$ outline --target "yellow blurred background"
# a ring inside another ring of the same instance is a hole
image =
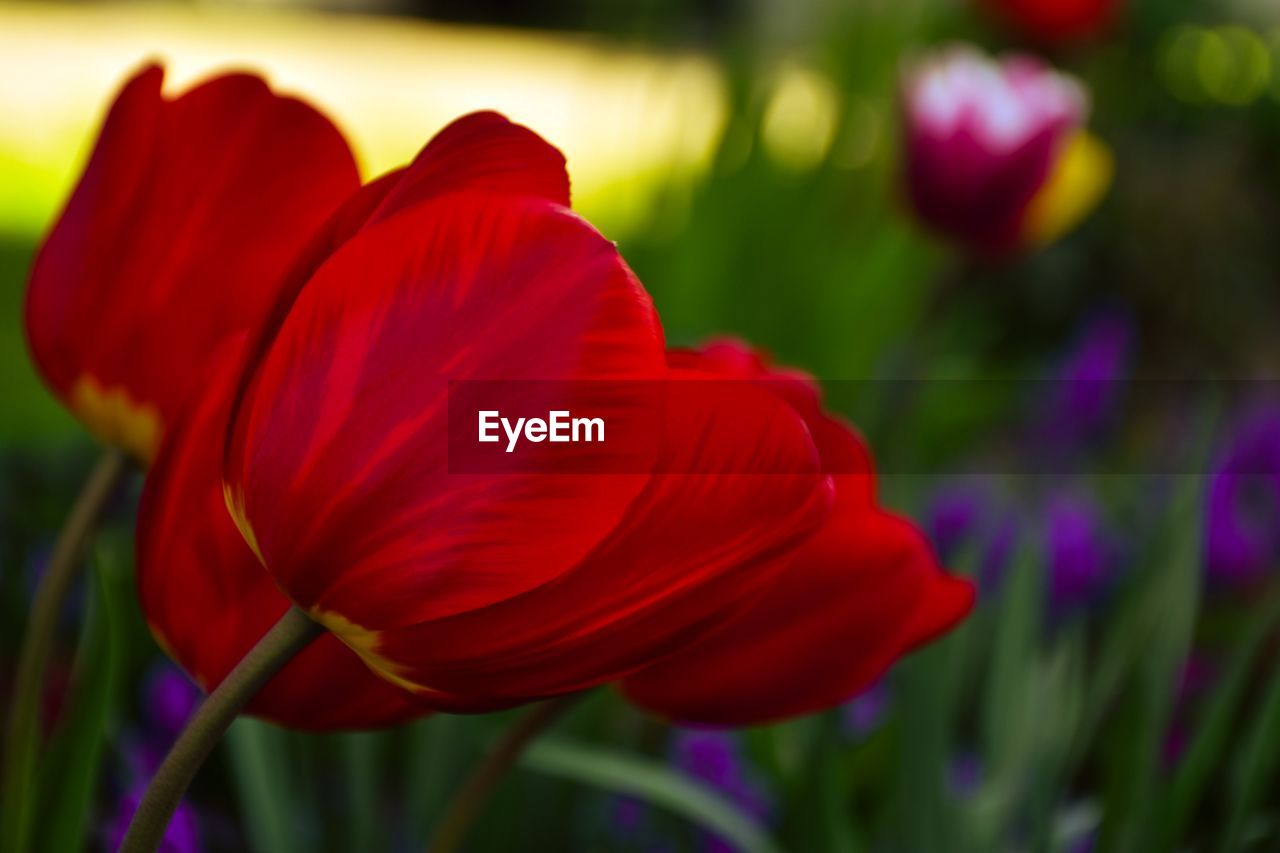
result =
[[[725,121],[724,87],[713,62],[694,53],[657,53],[619,44],[598,36],[537,33],[348,14],[329,15],[279,9],[129,4],[7,4],[0,9],[0,231],[35,233],[44,227],[76,176],[108,102],[124,77],[145,60],[161,59],[168,69],[167,90],[179,90],[205,75],[234,67],[263,73],[276,88],[305,97],[327,112],[346,132],[368,177],[408,161],[430,136],[455,117],[477,109],[495,109],[535,129],[566,152],[574,182],[575,204],[606,231],[624,230],[648,209],[652,175],[668,181],[696,171],[708,159]]]

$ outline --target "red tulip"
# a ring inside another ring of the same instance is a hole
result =
[[[768,376],[749,354],[730,346],[705,355],[665,353],[653,306],[612,245],[569,211],[562,157],[538,137],[492,113],[462,118],[432,141],[412,165],[364,187],[319,231],[281,287],[280,296],[241,369],[233,347],[175,428],[146,486],[138,534],[139,580],[147,618],[177,658],[209,688],[216,684],[291,601],[331,630],[271,681],[249,710],[298,727],[375,725],[432,709],[466,712],[490,710],[614,681],[712,641],[717,631],[750,614],[796,565],[786,556],[827,536],[835,481],[842,501],[866,508],[846,544],[871,566],[892,546],[894,523],[874,510],[873,482],[865,450],[846,428],[821,413],[812,385],[799,375],[767,383],[723,381]],[[511,468],[491,473],[457,473],[448,459],[448,381],[495,378],[656,383],[666,390],[650,469],[592,473]],[[901,624],[907,601],[878,623],[897,652],[924,637]],[[929,585],[886,581],[884,586],[909,600]],[[228,439],[221,474],[207,452],[221,434]],[[932,625],[940,631],[964,611],[958,604]],[[223,492],[243,540],[216,505]]]
[[[1079,133],[1089,105],[1086,93],[1074,79],[1051,71],[1034,58],[1018,56],[995,62],[968,48],[955,46],[914,65],[905,79],[904,98],[906,190],[915,213],[930,227],[982,254],[998,255],[1051,240],[1076,223],[1100,197],[1110,177],[1109,159],[1104,147]]]
[[[763,389],[744,383],[724,383],[695,368],[678,367],[671,372],[662,459],[620,521],[580,559],[540,585],[502,601],[441,618],[412,616],[417,621],[378,630],[374,664],[388,668],[438,708],[456,711],[486,710],[545,696],[571,692],[612,681],[698,639],[750,603],[771,581],[779,563],[766,557],[792,550],[818,527],[830,506],[830,490],[804,423],[786,403]],[[745,473],[761,458],[768,458],[767,472]]]
[[[1121,11],[1122,0],[982,0],[983,5],[1002,23],[1035,43],[1049,45],[1081,41],[1102,35],[1113,26]]]
[[[538,138],[491,113],[462,118],[433,141],[410,167],[372,184],[346,207],[301,264],[253,353],[233,414],[224,472],[228,506],[273,580],[292,600],[356,651],[383,677],[450,711],[482,710],[590,686],[621,676],[713,627],[768,577],[752,556],[784,550],[821,522],[830,489],[804,422],[773,395],[749,385],[680,394],[664,420],[661,464],[666,471],[713,470],[725,473],[680,474],[499,471],[493,474],[450,473],[447,455],[448,382],[468,379],[610,381],[673,379],[676,388],[702,377],[667,369],[661,331],[647,295],[607,240],[566,208],[567,184],[560,155]],[[760,457],[775,462],[768,488],[738,474]]]
[[[276,296],[279,281],[318,226],[359,186],[359,176],[345,140],[328,119],[300,101],[274,94],[260,78],[240,73],[216,77],[175,98],[162,95],[163,69],[148,65],[123,87],[107,116],[82,177],[39,252],[32,270],[26,305],[26,327],[34,358],[50,387],[99,438],[147,461],[153,457],[164,429],[178,412],[193,372],[223,340],[258,323]]]
[[[943,574],[923,536],[909,523],[877,507],[870,458],[854,431],[823,412],[814,389],[792,374],[780,374],[739,344],[718,344],[704,350],[673,355],[673,362],[736,378],[789,377],[789,381],[769,383],[807,421],[826,464],[838,463],[835,505],[822,527],[796,550],[779,556],[773,582],[733,621],[624,680],[621,688],[632,702],[670,718],[689,723],[739,725],[767,722],[836,705],[875,682],[889,665],[905,653],[955,626],[972,607],[972,584]]]
[[[226,343],[212,356],[210,367],[171,428],[171,434],[149,472],[140,509],[137,536],[137,584],[142,609],[157,641],[207,691],[216,686],[290,606],[240,535],[225,508],[220,478],[221,447],[245,349],[243,335]],[[377,677],[332,634],[323,635],[301,652],[256,695],[247,711],[297,729],[365,728],[406,720],[427,710],[410,695]]]
[[[143,610],[158,641],[205,689],[215,688],[290,605],[240,534],[227,511],[221,477],[222,446],[249,346],[242,334],[224,344],[211,359],[209,372],[188,400],[146,481],[137,533],[138,588]],[[393,206],[465,186],[496,192],[547,194],[568,202],[568,185],[561,156],[532,133],[493,114],[478,114],[443,131],[425,150],[412,169],[395,172],[356,191],[310,239],[290,274],[274,285],[275,314],[284,316],[312,268],[320,265],[338,247]],[[365,728],[392,723],[424,713],[429,709],[412,695],[376,675],[335,634],[325,634],[284,667],[248,705],[248,712],[299,729]]]

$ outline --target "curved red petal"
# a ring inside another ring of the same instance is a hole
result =
[[[48,382],[103,439],[128,444],[135,428],[129,417],[141,412],[163,423],[172,419],[181,405],[190,370],[223,339],[260,321],[274,299],[279,281],[315,231],[360,183],[354,161],[341,134],[325,117],[303,102],[274,94],[261,79],[243,73],[219,76],[170,101],[161,96],[163,70],[151,65],[127,83],[110,110],[82,178],[40,250],[32,270],[26,306],[27,330],[34,356]],[[128,447],[144,456],[155,448]]]
[[[159,643],[206,689],[214,688],[290,606],[243,540],[226,511],[220,477],[220,447],[243,344],[238,340],[225,344],[174,427],[146,481],[137,528],[137,584],[143,611]],[[265,686],[249,705],[249,712],[297,729],[367,728],[398,722],[424,713],[426,708],[414,698],[373,674],[351,650],[327,633],[303,651]]]
[[[428,142],[411,163],[375,179],[351,196],[319,231],[290,270],[250,350],[249,362],[256,363],[263,357],[300,292],[312,275],[344,244],[366,228],[442,194],[472,189],[504,195],[537,198],[567,207],[569,203],[569,181],[562,153],[531,130],[493,112],[476,112],[453,121]],[[250,377],[246,377],[232,406],[233,420],[237,417]]]
[[[716,341],[698,350],[673,351],[668,360],[673,364],[755,384],[786,402],[807,425],[826,471],[833,472],[837,503],[821,529],[795,551],[775,557],[771,572],[760,573],[774,580],[732,623],[624,680],[622,689],[637,704],[687,723],[746,724],[779,719],[832,705],[864,688],[900,655],[953,626],[969,609],[973,595],[968,584],[942,573],[921,534],[909,523],[876,508],[873,465],[867,448],[852,428],[823,410],[818,385],[804,373],[776,368],[759,351],[737,341]]]
[[[822,405],[821,391],[815,379],[802,371],[777,367],[762,353],[744,342],[732,339],[716,339],[696,349],[673,349],[668,354],[668,362],[672,367],[703,371],[726,380],[755,381],[790,404],[805,421],[820,454],[823,470],[840,478],[842,497],[849,499],[857,499],[869,505],[875,501],[874,464],[868,448],[852,425],[826,411]]]
[[[431,692],[423,694],[446,710],[476,711],[529,698],[579,690],[617,678],[719,627],[774,580],[783,555],[815,531],[830,508],[832,494],[805,426],[790,407],[762,388],[747,383],[695,382],[706,376],[677,373],[666,410],[664,452],[656,473],[617,528],[574,568],[521,596],[451,618],[379,633],[375,652],[393,662],[406,680],[462,698],[447,699]]]
[[[801,549],[775,583],[749,611],[725,629],[626,679],[621,686],[631,702],[682,722],[719,725],[744,725],[768,722],[829,707],[847,699],[874,682],[899,656],[958,622],[970,609],[973,595],[970,584],[941,573],[921,535],[908,522],[884,513],[845,504],[834,513],[823,530]]]
[[[423,149],[407,168],[374,217],[374,222],[428,199],[445,193],[467,189],[538,198],[566,207],[570,207],[570,183],[563,154],[533,131],[493,111],[482,111],[460,117],[441,130]]]
[[[292,598],[335,627],[377,629],[403,626],[495,603],[538,586],[572,566],[612,529],[644,483],[644,478],[514,473],[491,475],[449,474],[447,455],[447,382],[471,379],[653,379],[664,370],[661,334],[651,302],[610,243],[568,210],[539,199],[471,191],[438,196],[363,230],[334,253],[308,281],[255,370],[232,431],[225,472],[231,493],[272,574]]]

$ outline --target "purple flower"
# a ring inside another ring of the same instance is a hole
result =
[[[201,701],[203,693],[183,672],[167,662],[161,662],[151,668],[144,686],[144,707],[147,717],[159,730],[166,742],[171,741],[182,729]]]
[[[1049,599],[1052,612],[1063,615],[1090,603],[1108,584],[1116,561],[1115,544],[1104,527],[1099,507],[1093,499],[1080,493],[1061,492],[1051,498],[1046,508],[1045,521],[1045,544],[1049,578]]]
[[[1181,759],[1190,742],[1191,718],[1200,699],[1210,692],[1218,677],[1218,670],[1214,663],[1202,653],[1192,652],[1184,662],[1176,690],[1173,715],[1162,746],[1162,761],[1166,770],[1172,770]]]
[[[953,796],[959,799],[968,799],[979,791],[982,781],[982,762],[975,753],[965,752],[954,757],[948,768],[948,787]]]
[[[675,730],[672,747],[672,763],[687,775],[715,790],[737,805],[741,811],[761,824],[769,823],[773,812],[773,804],[766,789],[742,753],[735,735],[726,732],[703,730]],[[724,840],[707,835],[703,840],[703,849],[712,853],[734,850]]]
[[[1177,693],[1178,703],[1183,704],[1194,701],[1208,693],[1218,679],[1218,668],[1211,659],[1201,652],[1192,652],[1184,662],[1179,678]]]
[[[956,555],[990,516],[991,492],[980,483],[966,481],[944,485],[934,494],[926,514],[926,528],[936,548],[944,560],[953,559]]]
[[[943,562],[950,564],[965,554],[966,549],[977,546],[980,555],[977,571],[977,580],[981,591],[990,592],[998,586],[1008,566],[1016,542],[1018,526],[1016,516],[1001,505],[991,484],[984,480],[966,479],[946,484],[936,491],[926,512],[925,527]]]
[[[1206,508],[1205,563],[1208,579],[1229,588],[1243,586],[1256,581],[1275,565],[1280,555],[1280,408],[1270,406],[1252,411],[1238,425],[1211,476]]]
[[[873,684],[855,698],[845,703],[841,709],[842,727],[846,735],[856,738],[866,737],[883,722],[891,703],[891,695],[888,685],[882,680]]]
[[[202,849],[197,814],[191,806],[183,800],[174,813],[159,847],[160,853],[199,853]],[[118,850],[123,840],[129,824],[140,803],[144,789],[140,787],[131,788],[118,802],[116,813],[104,829],[106,848],[113,851]]]
[[[608,799],[608,828],[611,848],[642,851],[646,853],[674,853],[678,848],[672,839],[667,837],[661,823],[652,820],[653,810],[646,802],[629,796],[615,795]]]
[[[126,733],[120,745],[124,777],[127,781],[126,792],[118,801],[116,813],[104,828],[108,850],[117,849],[139,804],[147,782],[159,767],[168,749],[199,703],[202,695],[199,689],[179,670],[164,660],[152,666],[145,679],[142,694],[144,716],[152,725],[144,732]],[[160,848],[165,853],[193,853],[202,849],[195,809],[183,800],[170,822]]]
[[[630,837],[640,830],[647,815],[647,807],[643,802],[632,797],[624,796],[614,797],[611,818],[611,822],[614,829],[623,837]]]
[[[1076,341],[1057,369],[1047,406],[1046,439],[1055,448],[1071,449],[1098,436],[1115,418],[1130,371],[1134,336],[1133,324],[1129,317],[1119,312],[1107,312],[1095,316],[1083,326]]]

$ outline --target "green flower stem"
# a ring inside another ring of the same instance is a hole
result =
[[[183,731],[149,785],[130,824],[121,847],[122,853],[139,853],[158,850],[168,823],[195,775],[235,717],[271,677],[299,652],[323,632],[324,628],[295,607],[291,607],[202,703]]]
[[[458,848],[468,829],[508,770],[519,758],[525,747],[557,719],[580,698],[581,694],[575,693],[541,702],[505,732],[455,795],[445,812],[428,846],[429,853],[452,853]]]
[[[36,588],[28,621],[20,650],[9,713],[4,748],[3,825],[3,849],[17,851],[28,850],[35,776],[40,735],[38,721],[44,674],[53,648],[59,616],[82,562],[86,546],[108,502],[130,466],[127,455],[117,448],[106,448],[88,476],[56,541],[46,570]]]

